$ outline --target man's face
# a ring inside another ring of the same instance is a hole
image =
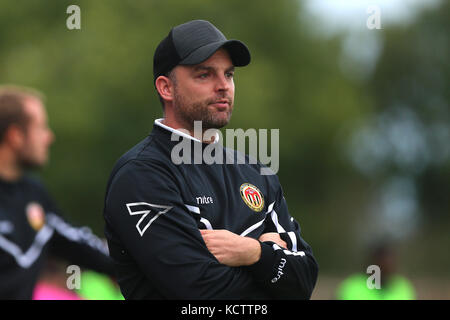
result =
[[[185,129],[191,130],[193,126],[194,121],[202,121],[202,128],[206,130],[210,128],[220,128],[228,124],[232,114],[234,99],[234,67],[228,53],[225,49],[220,49],[207,60],[200,64],[191,66],[183,65],[177,66],[174,70],[175,81],[174,86],[174,98],[173,103],[175,116],[179,122],[185,125]]]
[[[17,152],[19,165],[25,169],[41,167],[47,163],[48,159],[48,151],[49,147],[54,140],[54,136],[53,133],[49,127],[47,121],[47,115],[44,106],[38,99],[28,98],[25,102],[24,111],[29,119],[27,127],[23,133],[23,144]]]

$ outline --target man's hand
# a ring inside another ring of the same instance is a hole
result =
[[[261,251],[260,243],[256,240],[252,238],[240,236],[227,230],[199,230],[205,242],[208,249],[216,258],[221,263],[232,267],[252,265],[260,259]]]
[[[258,240],[262,242],[266,241],[270,241],[275,243],[279,245],[279,246],[283,248],[287,248],[287,243],[283,240],[281,238],[278,233],[272,232],[268,233],[265,233],[260,236]]]

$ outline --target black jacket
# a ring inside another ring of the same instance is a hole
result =
[[[317,278],[318,268],[310,247],[301,237],[299,224],[290,216],[277,175],[260,175],[261,164],[236,164],[237,153],[219,145],[224,157],[235,156],[235,164],[174,164],[171,157],[172,150],[180,141],[171,141],[172,132],[155,123],[152,133],[120,158],[112,172],[108,185],[105,200],[104,216],[106,223],[105,232],[111,254],[118,272],[118,282],[125,298],[130,299],[310,299]],[[288,248],[282,248],[271,242],[261,243],[261,259],[253,265],[244,267],[231,267],[221,264],[208,250],[198,229],[205,229],[225,229],[237,234],[258,239],[261,234],[268,232],[278,232],[283,240],[288,243]],[[204,150],[209,145],[190,140],[192,150]]]
[[[34,287],[45,264],[46,257],[50,254],[61,258],[72,264],[92,269],[113,276],[114,270],[111,259],[109,258],[106,245],[87,228],[76,228],[69,224],[62,218],[45,188],[37,179],[26,176],[15,182],[7,182],[0,179],[0,299],[31,299]]]

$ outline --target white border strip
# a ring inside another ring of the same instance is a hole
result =
[[[264,219],[256,223],[248,228],[243,232],[242,231],[241,236],[245,236],[251,232],[255,230],[259,227],[264,223],[266,217],[264,217]],[[266,215],[270,213],[273,209],[275,202],[272,202],[268,207],[268,209],[266,213]]]
[[[305,252],[303,251],[294,252],[287,250],[283,249],[276,244],[272,244],[274,245],[272,246],[275,251],[278,250],[282,250],[284,254],[289,255],[297,256],[301,256],[303,257],[305,256]]]
[[[200,208],[198,207],[193,206],[185,204],[184,203],[185,207],[191,212],[200,215]],[[200,217],[200,222],[202,222],[208,230],[213,230],[213,228],[210,222],[206,218]]]
[[[241,236],[245,236],[259,227],[264,223],[265,219],[262,220],[246,229],[242,234],[241,232]]]
[[[0,235],[0,248],[11,254],[15,259],[18,265],[23,268],[28,269],[37,259],[40,255],[42,249],[52,236],[54,231],[55,230],[47,225],[44,225],[42,229],[36,234],[34,241],[30,248],[24,253],[19,246],[4,237]]]
[[[170,127],[162,123],[163,120],[164,122],[164,118],[160,118],[155,120],[154,123],[164,129],[183,137],[190,139],[197,142],[203,142],[198,139],[181,131]],[[218,143],[220,138],[220,136],[218,132],[216,132],[215,135],[215,139],[213,143]]]
[[[193,206],[185,204],[186,208],[190,211],[197,214],[200,214],[200,208]]]

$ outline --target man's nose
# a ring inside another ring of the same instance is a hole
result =
[[[218,76],[216,80],[216,90],[219,91],[227,91],[229,90],[231,86],[230,79],[229,79],[223,75],[219,76]]]
[[[55,135],[51,129],[49,128],[47,133],[48,137],[48,143],[51,144],[55,141]]]

